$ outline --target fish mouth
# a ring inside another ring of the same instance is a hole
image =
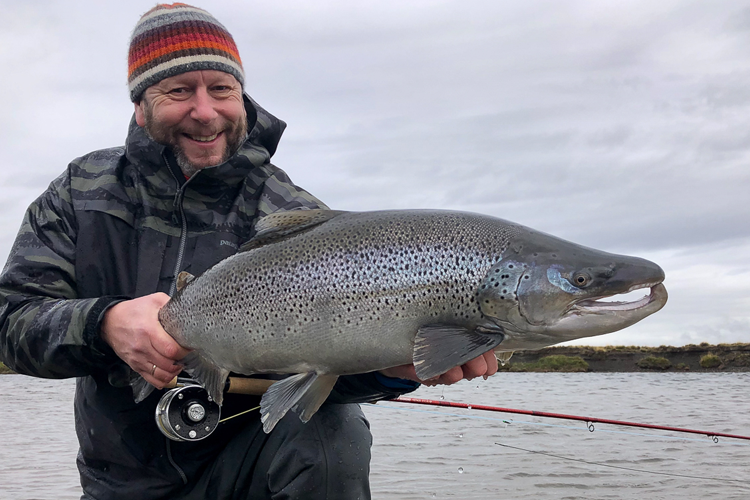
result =
[[[656,310],[661,309],[667,300],[667,292],[663,283],[642,284],[636,285],[622,293],[604,296],[583,300],[573,305],[573,311],[580,313],[597,314],[636,311],[647,307],[651,308],[658,306]],[[632,301],[616,300],[619,296],[635,291],[649,289],[649,294],[644,296],[637,300]]]

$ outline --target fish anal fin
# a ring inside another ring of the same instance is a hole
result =
[[[135,402],[138,403],[142,402],[144,400],[154,391],[155,387],[149,383],[141,376],[137,372],[133,371],[130,378],[130,385],[132,389]]]
[[[413,360],[417,376],[422,380],[427,380],[440,375],[454,367],[462,364],[494,348],[501,343],[504,337],[501,331],[484,332],[453,325],[426,325],[419,329],[415,339]]]
[[[309,210],[294,210],[274,213],[261,218],[255,225],[256,234],[252,239],[240,246],[239,251],[242,252],[284,239],[289,236],[311,229],[337,216],[348,212],[326,209],[313,209]]]
[[[223,393],[226,380],[229,374],[228,370],[219,367],[196,351],[192,351],[184,358],[180,361],[184,366],[184,370],[200,385],[205,388],[208,393],[209,397],[219,405],[223,404]]]
[[[181,291],[189,283],[195,279],[195,276],[185,271],[183,271],[178,274],[176,284],[176,291]]]
[[[301,421],[306,422],[312,417],[329,395],[338,378],[337,375],[320,374],[309,372],[291,376],[275,383],[267,390],[261,400],[261,416],[264,432],[269,433],[290,409],[298,414]]]

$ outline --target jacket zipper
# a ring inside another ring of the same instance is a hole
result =
[[[183,204],[184,192],[187,185],[193,177],[188,179],[185,183],[180,186],[180,182],[170,166],[165,154],[163,157],[168,169],[178,185],[178,190],[175,196],[174,204],[179,208],[179,213],[181,225],[181,231],[176,264],[174,269],[172,282],[170,286],[169,295],[171,298],[176,292],[177,277],[180,272],[187,242],[187,224]]]
[[[182,266],[187,239],[187,224],[184,212],[183,201],[184,191],[190,179],[181,185],[170,165],[166,155],[162,155],[168,169],[178,185],[178,190],[175,196],[174,203],[179,209],[181,228],[180,240],[179,244],[177,261],[174,270],[173,277],[168,296],[172,297],[176,290],[177,276]],[[184,472],[174,459],[172,455],[170,439],[165,437],[167,459],[180,476],[184,484],[188,485],[188,479]]]

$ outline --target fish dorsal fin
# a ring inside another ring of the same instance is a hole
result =
[[[185,271],[183,271],[178,274],[176,284],[176,290],[180,291],[190,282],[195,279],[195,276]]]
[[[296,210],[274,213],[260,219],[255,225],[256,235],[250,240],[242,245],[239,250],[241,252],[253,249],[264,245],[310,229],[330,220],[335,217],[348,212],[343,211],[324,209],[313,209],[309,210]]]

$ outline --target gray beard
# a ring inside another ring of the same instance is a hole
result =
[[[239,149],[240,144],[235,147],[231,144],[228,143],[221,161],[215,165],[210,165],[203,167],[196,166],[186,157],[182,149],[177,146],[171,146],[178,165],[185,176],[189,178],[191,177],[200,170],[204,168],[209,168],[217,166],[225,162]]]

